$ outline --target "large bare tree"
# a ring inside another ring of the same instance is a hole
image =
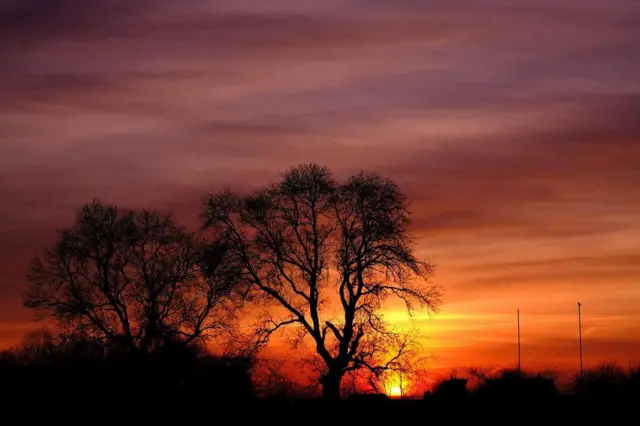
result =
[[[402,299],[410,313],[418,307],[434,312],[440,303],[440,290],[428,282],[433,270],[430,264],[417,258],[414,253],[414,243],[408,231],[410,219],[405,195],[394,182],[376,174],[360,173],[350,177],[344,184],[337,183],[326,168],[311,164],[291,169],[277,182],[246,196],[239,196],[227,190],[208,196],[202,214],[203,228],[209,230],[215,244],[225,244],[229,249],[228,257],[243,271],[243,281],[249,295],[259,295],[262,300],[275,304],[284,315],[270,314],[262,323],[260,339],[265,343],[274,331],[289,325],[300,333],[299,337],[310,336],[324,367],[320,380],[325,399],[339,399],[342,377],[349,371],[366,369],[377,376],[395,365],[409,349],[407,336],[393,331],[379,314],[383,303],[390,295]]]
[[[229,326],[231,311],[228,307],[229,298],[239,277],[231,263],[224,261],[226,250],[221,246],[210,246],[203,250],[195,237],[176,224],[171,215],[148,211],[121,210],[114,206],[95,201],[78,209],[74,227],[60,231],[58,241],[41,256],[32,260],[28,275],[28,288],[25,294],[25,306],[35,309],[39,318],[51,317],[68,332],[80,334],[121,346],[134,353],[150,353],[167,343],[188,344],[207,337]]]

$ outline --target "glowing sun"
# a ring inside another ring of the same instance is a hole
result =
[[[393,397],[401,397],[403,392],[401,387],[396,385],[392,385],[394,386],[390,386],[388,392],[388,396]]]

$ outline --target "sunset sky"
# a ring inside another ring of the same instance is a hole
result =
[[[566,369],[578,368],[577,301],[583,302],[585,362],[617,360],[623,365],[640,359],[640,1],[627,0],[0,0],[0,348],[16,343],[32,324],[32,314],[21,307],[28,260],[55,240],[56,229],[72,224],[75,207],[96,197],[126,207],[171,208],[182,223],[195,230],[200,202],[208,191],[230,186],[242,192],[274,179],[290,166],[313,161],[329,166],[339,178],[363,168],[394,178],[409,195],[420,253],[437,265],[434,281],[446,288],[442,313],[431,319],[419,315],[413,320],[422,331],[434,368],[516,363],[516,308],[521,310],[524,366]],[[387,319],[406,325],[406,314],[389,306]]]

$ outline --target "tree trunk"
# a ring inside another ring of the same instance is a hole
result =
[[[329,371],[328,373],[321,376],[321,382],[323,393],[323,399],[327,401],[340,401],[340,388],[342,377],[343,376],[342,372],[335,372]]]

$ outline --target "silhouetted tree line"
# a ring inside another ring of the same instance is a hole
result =
[[[202,386],[209,376],[219,381],[211,386],[225,394],[249,395],[247,356],[225,359],[203,354],[202,347],[223,342],[246,342],[238,353],[254,356],[278,329],[287,332],[294,347],[307,340],[315,350],[314,363],[325,399],[339,400],[343,376],[364,371],[375,381],[388,371],[403,368],[415,345],[410,335],[394,331],[378,312],[385,300],[394,296],[404,302],[410,314],[419,307],[435,313],[440,303],[440,289],[428,282],[434,267],[414,255],[414,242],[408,231],[410,219],[406,197],[394,182],[376,174],[360,172],[339,183],[325,167],[312,164],[290,169],[277,181],[244,196],[225,190],[207,196],[200,214],[202,228],[198,234],[185,231],[170,214],[155,211],[122,209],[96,200],[78,209],[73,226],[59,231],[58,240],[30,263],[23,304],[34,311],[38,319],[53,322],[56,333],[29,337],[21,347],[2,353],[1,381],[18,389],[58,387],[79,394],[117,386],[125,392],[143,391],[167,395]],[[250,335],[240,334],[236,325],[246,303],[261,314]],[[336,295],[338,307],[327,306]]]
[[[479,370],[474,370],[466,377],[453,376],[437,383],[432,390],[424,394],[424,402],[431,403],[479,404],[490,407],[502,405],[511,406],[545,406],[560,402],[592,407],[618,405],[628,405],[640,402],[640,369],[636,368],[623,369],[616,365],[609,363],[585,370],[584,375],[575,377],[569,388],[560,391],[557,385],[558,376],[552,372],[540,373],[527,373],[519,370],[505,369],[489,375]],[[477,383],[472,386],[468,385],[472,381]]]
[[[170,406],[180,401],[189,406],[197,400],[249,400],[256,396],[251,379],[257,353],[276,331],[283,331],[294,349],[306,341],[314,354],[307,360],[317,374],[324,400],[339,401],[344,379],[361,379],[375,391],[368,395],[353,394],[347,399],[352,406],[369,405],[382,408],[390,399],[378,391],[390,373],[408,374],[417,367],[415,342],[410,334],[397,331],[384,321],[379,309],[389,297],[401,300],[410,314],[420,308],[435,313],[440,305],[441,290],[429,282],[434,266],[414,254],[415,243],[409,232],[410,216],[407,199],[395,182],[376,174],[360,172],[339,183],[326,168],[311,164],[291,169],[278,181],[244,196],[226,190],[208,195],[202,205],[200,233],[187,232],[170,214],[155,211],[122,209],[96,200],[78,209],[73,226],[59,231],[58,240],[30,263],[24,303],[39,319],[51,322],[54,330],[28,334],[22,344],[0,353],[0,391],[17,399],[41,398],[91,401],[97,404],[117,399],[122,406],[149,400],[157,406]],[[553,403],[567,396],[558,392],[554,376],[506,370],[497,375],[474,374],[480,385],[469,390],[467,377],[444,380],[424,396],[418,407],[475,404],[527,404]],[[574,383],[572,401],[625,401],[639,398],[639,371],[624,372],[610,365],[589,371]],[[285,403],[297,394],[312,395],[314,391],[291,385],[282,374],[282,363],[262,364],[265,381],[259,391]],[[249,333],[242,333],[237,326],[247,307],[258,316]],[[213,355],[207,348],[225,345],[230,356]]]

